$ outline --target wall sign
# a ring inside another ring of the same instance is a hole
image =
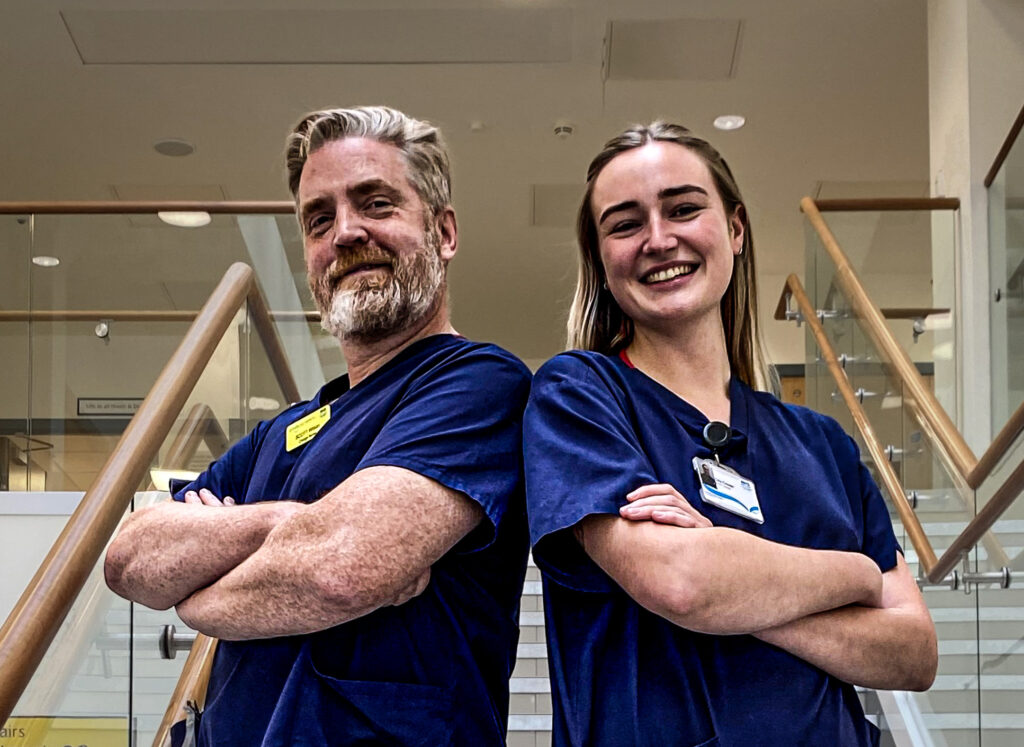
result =
[[[143,398],[77,398],[77,415],[82,416],[118,416],[122,417],[134,415],[143,402]]]

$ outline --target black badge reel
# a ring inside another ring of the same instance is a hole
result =
[[[720,463],[719,455],[719,451],[724,448],[731,438],[731,428],[727,425],[719,421],[709,421],[703,429],[703,439],[707,446],[712,449],[716,462]]]

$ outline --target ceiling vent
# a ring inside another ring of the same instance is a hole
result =
[[[358,10],[312,9],[278,10],[239,9],[233,10],[64,10],[62,17],[83,64],[384,64],[565,62],[572,59],[571,10],[532,8],[517,9],[412,9]]]
[[[743,25],[741,20],[703,19],[663,19],[659,20],[622,20],[609,22],[605,40],[604,76],[606,80],[718,80],[735,77]]]

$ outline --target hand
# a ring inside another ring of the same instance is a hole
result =
[[[187,491],[184,496],[184,503],[199,504],[210,506],[228,506],[235,505],[235,500],[230,496],[225,496],[222,500],[216,496],[208,489],[202,488],[197,492],[193,490]]]
[[[620,514],[623,518],[633,521],[649,520],[658,523],[673,525],[685,528],[706,528],[714,526],[710,521],[690,505],[686,499],[670,484],[650,484],[642,486],[628,494],[626,498],[630,503],[620,509]]]
[[[393,606],[398,606],[423,593],[430,581],[430,570],[429,568],[411,584],[399,592],[390,604]]]

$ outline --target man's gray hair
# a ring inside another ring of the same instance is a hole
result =
[[[312,112],[305,116],[294,128],[287,141],[286,158],[289,187],[293,196],[297,200],[302,171],[309,156],[328,142],[349,137],[362,137],[394,145],[402,152],[409,170],[410,182],[434,217],[451,203],[450,164],[445,144],[438,129],[428,122],[412,118],[397,110],[381,106],[343,108]]]

